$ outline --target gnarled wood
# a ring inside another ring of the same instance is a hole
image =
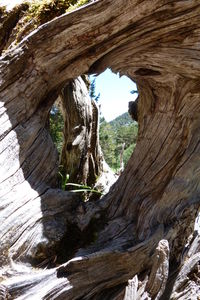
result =
[[[81,77],[79,77],[65,87],[62,91],[60,99],[61,107],[64,119],[64,141],[61,158],[61,164],[64,170],[70,177],[70,181],[78,183],[87,184],[90,186],[94,185],[98,176],[103,172],[103,157],[100,151],[98,132],[98,106],[90,99],[87,86],[86,85]]]
[[[191,279],[184,286],[178,276],[182,278],[191,270],[193,274],[197,274],[198,255],[190,257],[187,264],[182,261],[184,247],[193,231],[193,226],[199,207],[199,188],[200,94],[199,76],[200,72],[199,31],[200,4],[196,1],[167,1],[163,0],[145,1],[109,1],[101,0],[75,12],[61,16],[40,27],[21,42],[1,57],[0,97],[1,101],[0,152],[1,169],[0,184],[1,205],[0,210],[2,282],[13,298],[20,299],[109,299],[124,299],[127,282],[136,276],[141,283],[142,290],[140,294],[159,299],[165,288],[164,297],[187,297],[191,289]],[[45,127],[49,109],[66,83],[82,74],[102,71],[107,67],[127,75],[137,82],[139,93],[138,111],[139,133],[137,146],[126,168],[117,182],[103,199],[95,202],[81,203],[74,195],[54,189],[58,161],[55,148]],[[33,269],[34,260],[41,261],[46,259],[51,260],[50,270]],[[9,256],[15,261],[29,261],[30,267],[19,272],[21,265],[9,264]],[[175,264],[174,270],[167,267],[168,255],[168,247],[160,248],[164,239],[169,246],[169,265]],[[160,264],[156,265],[154,254],[157,250],[162,258]],[[79,238],[74,242],[70,234],[73,227]],[[196,298],[199,292],[196,279],[193,291]],[[154,281],[161,269],[163,275],[162,280]],[[184,272],[177,276],[179,265]],[[60,248],[67,250],[61,256]],[[170,282],[173,274],[177,278]],[[63,257],[55,261],[57,255]],[[170,283],[172,289],[167,289]]]
[[[69,181],[78,184],[76,183],[87,185],[91,187],[96,187],[101,192],[107,192],[112,184],[116,181],[116,177],[111,170],[105,161],[99,143],[99,112],[97,103],[89,97],[89,82],[88,77],[84,76],[80,77],[69,83],[63,88],[57,101],[62,113],[64,121],[64,127],[63,131],[64,135],[64,139],[60,161],[61,169],[64,177],[69,173]],[[100,194],[96,194],[96,198],[100,198]],[[90,198],[95,197],[95,195],[90,195]]]

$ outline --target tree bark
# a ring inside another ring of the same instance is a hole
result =
[[[65,87],[62,91],[60,99],[61,108],[64,118],[64,143],[61,158],[61,164],[65,173],[69,174],[70,180],[71,182],[84,184],[86,185],[93,186],[103,170],[103,157],[100,150],[98,132],[98,122],[99,124],[98,108],[96,104],[90,99],[87,87],[82,78],[79,77]]]
[[[92,189],[96,188],[99,193],[88,193],[85,195],[86,199],[90,198],[95,199],[99,198],[101,194],[106,193],[112,184],[116,181],[116,177],[107,164],[104,159],[99,142],[99,114],[98,107],[94,100],[91,99],[89,95],[89,81],[85,75],[78,78],[69,83],[63,88],[57,101],[62,113],[64,121],[64,139],[60,161],[60,165],[63,178],[65,178],[68,173],[69,177],[69,182],[88,186]]]
[[[0,179],[1,257],[1,280],[0,295],[6,299],[6,294],[15,299],[177,299],[199,299],[199,232],[194,237],[194,224],[199,208],[200,92],[199,77],[200,72],[199,31],[200,4],[196,0],[186,1],[135,1],[109,1],[101,0],[74,12],[57,18],[41,26],[18,45],[3,55],[0,62],[1,136],[0,149],[1,175]],[[136,82],[139,90],[138,113],[139,134],[136,148],[126,168],[108,194],[100,200],[83,203],[74,194],[55,189],[55,182],[58,161],[55,149],[45,125],[49,110],[64,85],[81,74],[103,71],[107,66],[128,76]],[[38,269],[33,268],[39,263]],[[48,269],[42,270],[45,265]]]

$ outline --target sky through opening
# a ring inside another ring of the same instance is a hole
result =
[[[128,111],[128,102],[133,101],[137,98],[137,94],[133,94],[129,93],[133,90],[137,90],[136,84],[126,76],[119,77],[119,74],[115,74],[109,69],[108,69],[96,77],[91,75],[91,80],[95,79],[96,87],[95,85],[96,96],[100,93],[100,97],[98,103],[100,106],[100,110],[101,114],[108,122],[120,115]]]

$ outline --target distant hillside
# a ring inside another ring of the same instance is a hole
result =
[[[108,123],[112,126],[116,126],[121,125],[119,126],[129,125],[133,123],[133,121],[130,116],[128,112],[126,112],[121,115],[117,117],[113,120]]]

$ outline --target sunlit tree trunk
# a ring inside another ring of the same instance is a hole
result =
[[[61,164],[65,173],[69,174],[70,181],[78,183],[87,184],[91,186],[95,184],[97,177],[99,177],[103,170],[103,159],[99,144],[98,130],[99,126],[99,116],[97,104],[90,98],[87,86],[81,77],[79,77],[68,85],[62,90],[60,98],[61,108],[64,118],[64,143],[61,158]]]
[[[194,231],[194,223],[199,209],[200,97],[199,76],[200,72],[199,31],[200,4],[196,1],[135,1],[109,1],[101,0],[75,12],[61,16],[40,27],[20,43],[2,56],[0,63],[0,96],[1,102],[0,139],[0,196],[1,280],[0,293],[5,299],[9,295],[14,299],[188,299],[198,299],[200,291],[199,284],[199,230]],[[55,188],[58,160],[54,145],[45,126],[50,108],[66,84],[82,74],[102,71],[107,67],[129,76],[137,83],[139,93],[138,112],[139,135],[136,147],[124,171],[107,195],[100,200],[84,203],[75,195]]]

